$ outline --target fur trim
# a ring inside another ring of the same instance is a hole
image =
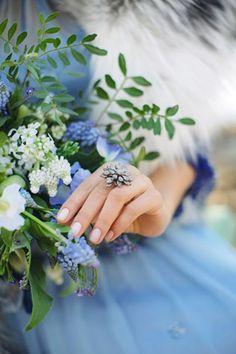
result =
[[[123,52],[126,57],[130,75],[143,75],[153,83],[152,87],[147,90],[145,96],[137,101],[140,106],[143,102],[156,103],[163,107],[179,104],[181,109],[180,116],[192,116],[198,122],[195,127],[189,127],[179,126],[175,138],[170,143],[166,136],[156,137],[144,130],[147,150],[159,149],[162,159],[169,161],[184,157],[187,153],[194,156],[199,148],[199,144],[208,144],[210,131],[230,119],[236,116],[235,100],[236,96],[236,49],[233,30],[235,23],[235,6],[232,1],[212,1],[212,7],[204,5],[200,6],[200,1],[189,0],[185,1],[177,0],[147,0],[139,1],[123,0],[109,1],[63,0],[62,6],[73,13],[84,27],[87,32],[98,32],[97,44],[107,49],[109,54],[104,58],[93,57],[92,64],[93,80],[104,76],[107,72],[111,72],[116,79],[121,78],[116,65],[118,52]],[[149,171],[153,168],[149,165]]]
[[[155,137],[150,133],[145,131],[147,150],[158,149],[164,160],[171,161],[185,156],[186,152],[194,156],[200,145],[208,144],[210,132],[224,123],[236,117],[236,49],[235,42],[236,6],[234,0],[163,0],[50,0],[53,4],[57,4],[60,9],[73,15],[89,34],[94,32],[98,34],[97,45],[108,50],[108,57],[102,58],[93,56],[91,63],[93,82],[107,73],[111,73],[119,81],[120,75],[117,69],[117,57],[120,52],[125,54],[130,75],[143,75],[153,83],[152,87],[147,90],[145,96],[136,102],[141,106],[143,102],[156,103],[163,108],[177,104],[181,107],[180,115],[193,117],[198,124],[194,127],[179,126],[175,138],[170,143],[167,136]],[[102,107],[96,108],[96,117]]]

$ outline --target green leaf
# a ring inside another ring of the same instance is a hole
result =
[[[84,47],[91,53],[96,55],[103,56],[107,55],[107,51],[103,49],[99,48],[89,44],[83,44]]]
[[[133,108],[133,105],[130,101],[126,100],[116,100],[116,102],[120,107],[127,108]]]
[[[130,141],[132,139],[132,135],[131,131],[129,131],[124,139],[124,141]]]
[[[93,89],[97,89],[95,88],[100,84],[101,80],[102,79],[98,79],[98,81],[97,79],[93,85]]]
[[[147,129],[150,130],[152,130],[154,128],[155,124],[155,122],[153,118],[151,117],[152,118],[148,119],[147,125]]]
[[[167,132],[170,139],[172,139],[174,135],[175,131],[175,127],[173,123],[168,119],[165,119],[165,128]]]
[[[122,89],[128,94],[131,96],[138,97],[139,97],[143,95],[143,91],[138,89],[138,88],[133,87],[130,87]]]
[[[152,86],[152,84],[147,80],[143,77],[141,76],[134,76],[136,77],[132,77],[132,80],[137,84],[143,86]]]
[[[119,66],[122,73],[126,76],[127,74],[127,70],[126,61],[124,55],[121,53],[120,52],[118,59]]]
[[[61,39],[57,37],[56,39],[55,37],[53,44],[56,49],[60,46],[61,42]]]
[[[56,82],[56,78],[54,76],[46,75],[42,77],[41,80],[43,82],[51,82],[49,83],[53,82]]]
[[[67,72],[68,75],[74,78],[80,78],[84,76],[84,74],[82,73],[76,72],[72,72],[71,71]]]
[[[8,138],[7,134],[2,131],[0,131],[0,147],[4,146],[8,140]]]
[[[97,37],[97,34],[90,34],[86,36],[82,39],[82,43],[91,42]]]
[[[83,65],[86,65],[87,61],[83,54],[73,48],[71,48],[71,51],[72,55],[76,61],[77,61]]]
[[[2,34],[5,30],[8,23],[8,19],[5,19],[2,23],[1,21],[0,28],[0,35],[2,35]]]
[[[110,118],[119,122],[123,122],[123,120],[122,116],[118,115],[120,114],[114,113],[109,112],[107,113]]]
[[[136,159],[139,163],[141,161],[145,158],[146,154],[146,151],[145,146],[142,146],[139,151],[138,155]]]
[[[52,28],[48,28],[45,32],[47,34],[52,34],[60,32],[61,28],[60,30],[60,27],[50,27]]]
[[[153,103],[152,109],[152,113],[153,115],[157,114],[160,110],[160,107],[154,104]]]
[[[105,79],[107,86],[113,89],[116,89],[116,83],[113,78],[109,75],[105,75]]]
[[[66,53],[67,52],[58,52],[58,55],[60,59],[65,66],[69,66],[70,64],[70,62]]]
[[[156,151],[151,151],[149,152],[145,155],[144,160],[151,161],[149,160],[153,160],[159,157],[160,155],[160,153]]]
[[[77,37],[75,34],[73,34],[69,37],[68,37],[67,41],[67,45],[71,45],[72,44],[76,41]]]
[[[141,122],[141,124],[142,128],[147,129],[148,127],[148,120],[144,117],[142,117]]]
[[[57,68],[57,64],[55,60],[49,55],[47,55],[47,60],[51,66],[53,68]]]
[[[155,122],[154,124],[153,131],[154,135],[160,135],[161,133],[161,121],[159,117]]]
[[[57,108],[60,112],[74,116],[78,116],[78,113],[66,107],[57,107]]]
[[[54,20],[55,19],[60,15],[60,12],[54,12],[48,16],[45,21],[45,23],[47,23]]]
[[[17,46],[21,44],[26,38],[27,36],[27,32],[22,32],[22,33],[18,35],[16,42],[16,44]]]
[[[74,293],[75,293],[75,292],[79,287],[79,281],[77,282],[73,281],[75,280],[70,279],[70,281],[68,285],[60,292],[60,296],[62,297],[66,297]]]
[[[10,41],[14,35],[17,29],[17,23],[15,23],[9,28],[8,33],[8,40]]]
[[[29,279],[31,290],[32,300],[33,306],[31,318],[25,328],[26,332],[36,327],[45,317],[49,311],[52,305],[53,300],[52,297],[47,294],[45,290],[45,274],[42,267],[39,263],[32,262]]]
[[[53,96],[53,100],[57,102],[66,103],[74,101],[75,99],[74,97],[68,94],[60,94],[62,95],[57,95]]]
[[[7,54],[11,52],[11,49],[7,41],[6,43],[5,41],[4,46],[4,52],[7,53]]]
[[[168,107],[166,110],[166,113],[165,113],[167,117],[173,116],[178,112],[179,108],[179,107],[180,106],[176,105],[172,107]]]
[[[2,127],[10,117],[8,116],[3,116],[5,117],[1,117],[0,120],[0,127]]]
[[[142,144],[145,139],[144,137],[138,137],[134,139],[131,143],[129,149],[132,150],[139,146],[141,144]]]
[[[40,24],[43,25],[45,24],[45,20],[43,15],[41,12],[39,15]]]
[[[97,88],[96,86],[96,92],[98,97],[102,99],[109,100],[109,96],[107,92],[102,88],[98,86]]]
[[[179,122],[185,125],[195,125],[196,123],[193,119],[188,117],[186,117],[179,119]]]
[[[39,79],[38,71],[37,70],[33,64],[29,63],[26,65],[26,66],[28,70],[29,71],[30,71],[33,76],[37,79]]]
[[[141,124],[139,120],[135,120],[133,123],[133,128],[137,130],[138,129],[140,128]]]
[[[130,123],[126,122],[125,122],[120,126],[119,131],[121,132],[126,130],[130,128]]]

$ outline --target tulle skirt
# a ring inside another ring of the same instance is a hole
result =
[[[236,354],[236,254],[232,247],[213,234],[203,225],[181,225],[173,224],[161,238],[145,238],[136,251],[127,255],[102,255],[99,286],[96,296],[79,298],[75,295],[62,299],[58,294],[58,288],[52,289],[56,298],[53,308],[43,323],[36,329],[23,335],[29,354],[175,354]],[[17,317],[18,327],[26,325],[27,317],[22,311]]]

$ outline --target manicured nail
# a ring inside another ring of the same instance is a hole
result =
[[[61,209],[57,215],[57,219],[61,221],[65,220],[68,216],[69,214],[69,209],[67,208],[63,208],[62,211]]]
[[[82,226],[79,222],[75,222],[71,227],[71,229],[73,236],[77,235],[80,231],[82,227]]]
[[[110,230],[107,234],[105,238],[105,240],[109,242],[112,238],[114,236],[114,232]]]
[[[91,233],[89,237],[90,241],[94,243],[97,243],[99,240],[101,236],[101,230],[97,228],[95,228]]]

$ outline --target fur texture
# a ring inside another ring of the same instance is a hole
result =
[[[172,161],[177,158],[183,158],[187,153],[194,155],[199,148],[199,144],[207,144],[211,130],[227,121],[236,117],[236,55],[235,51],[236,17],[236,3],[232,0],[111,0],[50,0],[62,10],[70,13],[75,17],[88,33],[98,33],[97,45],[107,49],[109,54],[106,58],[93,57],[91,64],[94,80],[101,77],[110,71],[117,80],[121,77],[117,69],[117,57],[120,52],[125,54],[130,75],[142,74],[152,82],[153,86],[147,90],[145,97],[138,99],[138,106],[145,102],[156,103],[163,107],[179,104],[181,108],[180,116],[191,116],[198,122],[194,128],[179,126],[175,137],[170,144],[166,136],[156,137],[145,131],[147,150],[159,149],[164,160]],[[148,170],[152,169],[149,162]]]

